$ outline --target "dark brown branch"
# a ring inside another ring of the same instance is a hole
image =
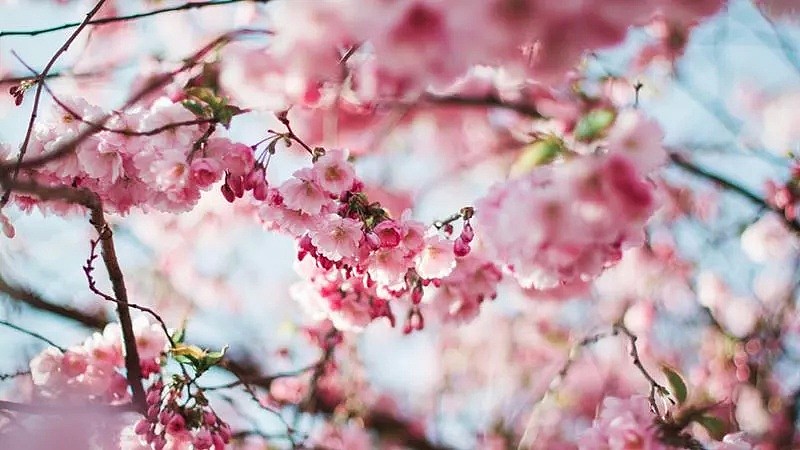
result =
[[[145,407],[145,397],[142,381],[142,375],[139,356],[132,327],[128,298],[123,275],[116,254],[112,231],[104,217],[102,202],[96,194],[86,189],[66,187],[55,187],[45,186],[29,181],[21,182],[11,180],[7,178],[0,178],[0,182],[7,189],[12,189],[34,195],[43,200],[61,200],[85,206],[90,212],[90,222],[98,233],[100,241],[102,258],[109,276],[117,303],[117,313],[122,331],[125,354],[126,375],[132,391],[133,404],[142,412]]]
[[[670,159],[675,165],[688,172],[696,176],[713,182],[727,191],[734,193],[744,198],[762,208],[773,211],[781,217],[787,227],[796,233],[800,233],[800,222],[786,218],[785,213],[782,209],[775,206],[769,203],[763,198],[744,187],[737,184],[736,183],[696,165],[680,154],[674,153],[670,153]]]
[[[639,354],[637,345],[638,337],[634,334],[620,321],[613,326],[614,334],[622,333],[628,338],[630,346],[629,353],[632,359],[634,365],[650,384],[650,390],[649,401],[652,412],[661,419],[661,413],[657,405],[655,397],[657,395],[664,396],[672,401],[669,391],[662,385],[655,380],[646,369],[641,361]]]
[[[421,101],[431,104],[461,106],[481,107],[492,108],[499,108],[512,110],[522,115],[536,119],[540,119],[544,117],[533,104],[520,102],[518,103],[512,103],[506,102],[496,95],[477,96],[443,95],[427,94],[422,97]]]
[[[95,26],[119,22],[131,21],[162,14],[172,12],[218,6],[244,2],[261,3],[266,3],[271,0],[220,0],[216,1],[194,2],[188,2],[181,5],[156,9],[146,12],[122,16],[107,17],[88,21],[86,25]],[[0,31],[0,37],[9,36],[35,36],[76,27],[82,24],[78,22],[72,22],[48,28],[32,30],[16,30]]]
[[[26,289],[11,285],[0,275],[0,292],[15,300],[32,308],[59,316],[73,321],[90,328],[96,329],[100,329],[106,325],[107,321],[103,314],[92,314],[75,309],[50,302],[44,299],[38,295]]]
[[[392,414],[370,409],[363,416],[365,426],[373,430],[385,439],[419,450],[449,450],[450,447],[429,441],[426,437],[415,431],[416,427],[411,422]],[[53,304],[22,290],[12,290],[6,294],[34,308],[55,314],[94,329],[100,329],[108,323],[101,318]],[[273,380],[281,375],[269,376],[264,376],[259,367],[243,360],[230,359],[226,357],[220,367],[233,374],[240,380],[263,389],[269,389]],[[335,413],[341,399],[326,398],[317,401],[315,412],[331,415]],[[36,301],[31,302],[29,296],[33,296]],[[22,299],[13,294],[23,294]]]

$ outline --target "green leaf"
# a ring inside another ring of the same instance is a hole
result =
[[[722,439],[725,434],[726,428],[725,423],[721,420],[716,417],[708,415],[704,415],[694,420],[698,423],[705,428],[714,439],[718,440]]]
[[[563,142],[557,137],[550,136],[536,141],[526,146],[512,166],[511,171],[511,175],[521,175],[529,172],[536,167],[550,163],[563,152],[564,148]]]
[[[221,351],[214,352],[210,352],[206,355],[204,359],[204,363],[208,366],[213,366],[220,362],[223,358],[228,348],[227,344],[226,346],[221,349]]]
[[[174,357],[175,361],[181,364],[187,364],[194,365],[194,361],[192,359],[185,355],[177,355],[175,356]]]
[[[675,396],[679,404],[685,403],[688,393],[686,385],[684,381],[680,375],[675,371],[667,366],[663,366],[662,370],[666,376],[672,392]]]
[[[197,117],[206,118],[207,114],[205,107],[200,103],[194,100],[185,100],[181,102],[184,107],[191,112]]]
[[[175,344],[183,343],[185,336],[185,332],[186,332],[185,328],[182,328],[175,330],[171,336],[171,341]]]
[[[615,119],[615,115],[613,111],[606,109],[595,109],[582,117],[576,126],[574,133],[576,140],[584,142],[590,142],[603,136]]]

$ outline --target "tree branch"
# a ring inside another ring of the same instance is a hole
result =
[[[127,379],[132,391],[133,404],[143,412],[146,406],[140,361],[133,331],[127,293],[122,272],[116,254],[112,231],[104,217],[101,199],[94,193],[86,189],[66,187],[51,187],[28,181],[20,182],[6,178],[0,178],[0,181],[8,191],[12,189],[34,195],[43,200],[62,200],[85,206],[90,212],[90,222],[98,233],[101,246],[101,254],[112,285],[112,289],[117,300],[117,313],[122,331],[125,354],[125,362]]]
[[[780,216],[788,228],[796,233],[800,233],[800,222],[787,218],[783,209],[777,207],[769,203],[763,198],[744,187],[737,184],[736,183],[696,165],[680,154],[674,153],[670,153],[670,158],[673,163],[680,168],[696,176],[713,182],[728,191],[736,194],[746,199],[760,207],[774,212]]]
[[[108,323],[103,314],[91,314],[72,308],[47,301],[38,295],[26,289],[14,286],[10,284],[0,275],[0,291],[13,299],[34,309],[50,313],[71,320],[89,328],[101,329]]]
[[[20,148],[17,159],[17,163],[14,169],[13,179],[16,179],[20,169],[20,165],[24,157],[28,147],[38,112],[38,109],[44,84],[43,81],[60,56],[67,51],[69,47],[92,18],[96,14],[107,0],[99,0],[91,10],[86,15],[85,19],[79,24],[77,28],[68,38],[62,46],[58,49],[45,66],[41,74],[38,74],[36,79],[38,82],[35,92],[33,106],[23,142]],[[11,192],[7,189],[0,200],[0,208],[8,202]]]
[[[126,21],[130,21],[153,16],[165,13],[216,6],[245,2],[260,3],[264,4],[271,0],[219,0],[217,1],[193,2],[188,2],[181,5],[156,9],[151,11],[123,16],[118,16],[102,18],[88,21],[86,25],[94,26]],[[76,27],[81,26],[81,22],[72,22],[48,28],[32,30],[16,30],[0,31],[0,37],[9,36],[35,36]]]
[[[28,414],[51,415],[78,414],[77,415],[108,413],[116,413],[133,412],[137,411],[135,405],[131,403],[116,405],[90,404],[42,404],[22,403],[0,400],[0,410],[3,410]]]
[[[49,345],[57,348],[63,352],[65,349],[57,344],[51,340],[38,333],[31,331],[5,320],[0,320],[0,325],[2,325],[47,343]]]

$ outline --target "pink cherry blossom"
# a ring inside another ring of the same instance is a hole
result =
[[[339,218],[335,215],[327,220],[323,221],[319,229],[312,233],[312,241],[320,254],[333,261],[338,261],[355,257],[357,253],[359,245],[363,236],[362,225],[359,221],[348,218]]]
[[[450,274],[456,265],[456,259],[451,242],[438,236],[431,236],[425,240],[425,244],[422,250],[416,258],[416,269],[418,274],[424,278],[435,279],[443,278]]]
[[[347,150],[331,149],[317,160],[313,167],[315,174],[315,178],[322,189],[337,196],[351,188],[355,178],[354,171],[351,164],[347,160],[349,152]]]

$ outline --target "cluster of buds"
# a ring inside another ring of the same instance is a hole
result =
[[[160,379],[148,388],[146,397],[147,407],[146,417],[137,422],[134,432],[156,450],[161,450],[170,444],[176,449],[182,444],[191,444],[195,450],[223,450],[231,438],[231,430],[227,423],[221,420],[209,406],[207,400],[201,391],[195,392],[188,401],[179,404],[183,389],[190,381],[176,375],[170,385],[165,386]]]
[[[33,85],[33,81],[24,81],[17,85],[12,85],[9,89],[9,94],[14,98],[14,102],[16,106],[20,106],[23,102],[24,96],[25,91]]]

